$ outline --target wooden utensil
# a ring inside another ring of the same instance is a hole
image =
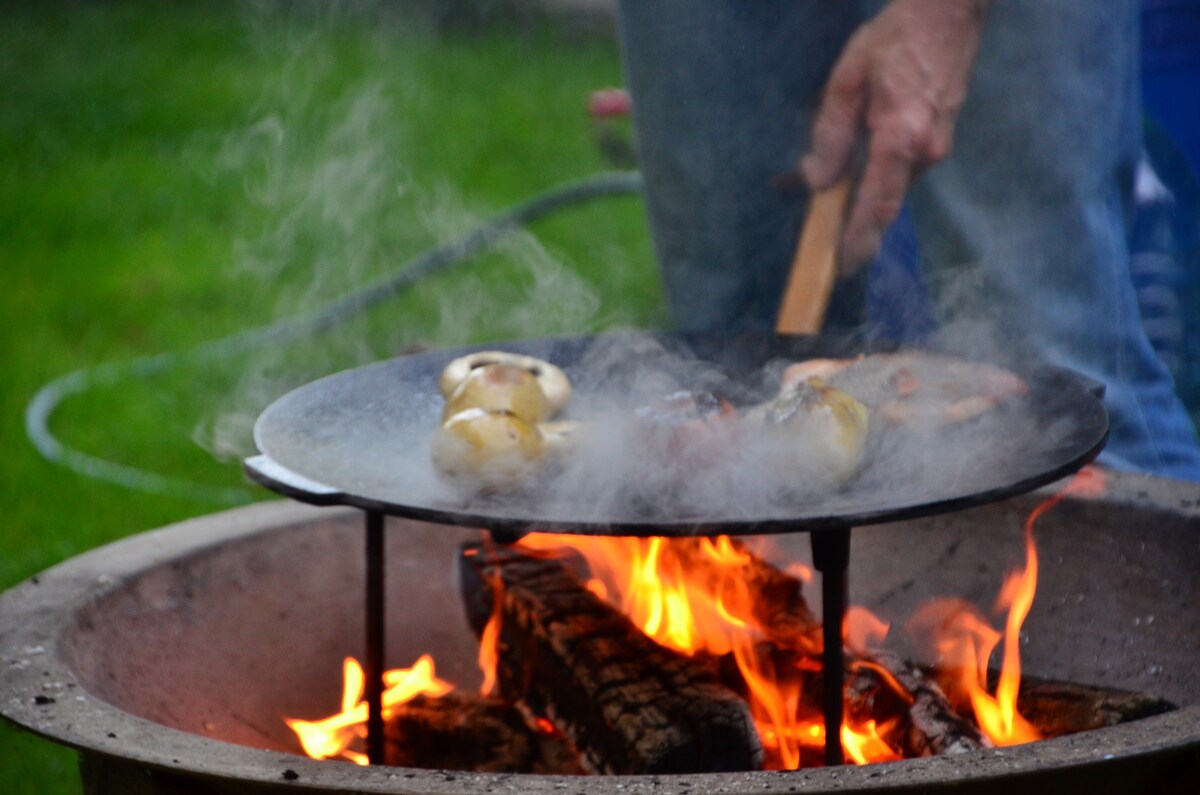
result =
[[[829,188],[812,196],[777,317],[776,332],[780,334],[816,334],[821,330],[837,274],[839,244],[851,189],[851,180],[845,179]]]

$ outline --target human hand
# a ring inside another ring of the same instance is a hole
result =
[[[899,214],[907,188],[920,172],[950,154],[955,123],[964,100],[990,0],[892,0],[852,36],[830,75],[813,129],[812,148],[800,164],[812,189],[823,191],[856,167],[855,154],[863,141],[866,157],[847,217],[840,246],[840,268],[843,274],[851,274],[876,255],[884,232]]]

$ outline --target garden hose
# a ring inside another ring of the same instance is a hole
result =
[[[257,495],[249,489],[211,486],[108,460],[68,446],[57,438],[49,427],[55,412],[66,398],[127,379],[152,377],[186,363],[209,362],[232,357],[265,344],[281,343],[330,330],[431,277],[465,261],[522,227],[556,211],[598,199],[639,193],[642,187],[641,175],[636,170],[603,173],[539,193],[454,239],[418,255],[394,273],[311,312],[208,341],[184,352],[147,355],[123,362],[111,362],[72,371],[41,386],[25,408],[26,435],[43,458],[93,480],[103,481],[131,490],[227,505],[243,504]]]

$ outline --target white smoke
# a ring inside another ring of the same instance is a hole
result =
[[[479,226],[502,209],[454,188],[437,172],[417,172],[414,155],[439,142],[416,140],[412,115],[426,112],[433,89],[420,64],[382,36],[375,46],[387,49],[388,70],[330,94],[340,62],[333,41],[341,16],[365,4],[302,7],[318,23],[275,28],[279,15],[264,9],[247,17],[247,33],[264,54],[282,62],[244,126],[225,133],[204,132],[187,161],[213,179],[240,179],[246,203],[235,210],[253,221],[232,245],[233,279],[240,285],[253,282],[259,295],[269,295],[272,313],[257,320],[261,325],[307,314],[395,272],[410,258]],[[449,278],[436,277],[316,338],[263,347],[222,364],[233,372],[234,386],[193,433],[195,441],[221,459],[236,459],[256,452],[249,432],[262,409],[286,390],[326,374],[395,355],[414,346],[439,347],[488,338],[516,338],[592,331],[601,323],[621,322],[620,311],[602,318],[597,289],[573,269],[569,252],[549,251],[533,234],[517,232]],[[215,157],[204,159],[215,138],[219,140]]]

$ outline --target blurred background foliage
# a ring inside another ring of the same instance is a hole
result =
[[[398,270],[410,258],[540,191],[608,169],[585,106],[590,91],[621,83],[616,44],[602,14],[557,14],[506,2],[119,2],[0,5],[0,318],[4,389],[0,390],[0,473],[6,512],[0,527],[0,588],[6,588],[61,560],[126,535],[220,508],[202,498],[213,487],[237,490],[233,503],[271,496],[243,482],[239,457],[251,451],[250,423],[264,405],[287,389],[322,374],[424,345],[662,325],[665,317],[638,197],[609,199],[561,212],[449,273],[435,277],[328,333],[215,358],[182,358],[145,377],[120,377],[64,400],[50,428],[66,444],[89,454],[196,483],[195,493],[143,494],[87,478],[43,460],[27,440],[21,416],[41,385],[76,369],[193,349],[198,344],[309,311]],[[0,723],[0,790],[8,795],[80,792],[73,753]]]

